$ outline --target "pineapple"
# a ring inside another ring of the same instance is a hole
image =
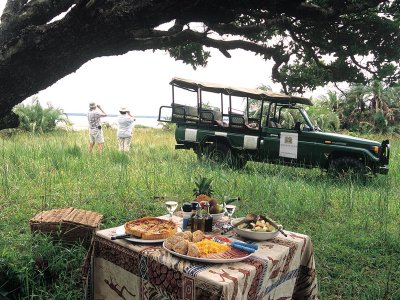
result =
[[[195,183],[196,187],[193,191],[197,201],[209,201],[211,198],[213,192],[212,185],[212,179],[211,179],[204,177],[199,177]]]

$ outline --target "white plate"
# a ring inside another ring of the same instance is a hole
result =
[[[150,240],[146,240],[139,238],[132,237],[130,238],[124,238],[124,240],[131,241],[131,242],[144,243],[160,243],[164,241],[166,239]],[[125,230],[124,225],[122,225],[116,228],[116,235],[121,235],[125,234]],[[178,227],[177,230],[178,232],[182,231],[180,227]]]
[[[252,253],[246,254],[248,253],[242,252],[243,256],[238,257],[226,258],[202,258],[185,255],[178,253],[165,247],[164,243],[163,242],[163,248],[167,251],[173,255],[186,259],[194,261],[210,263],[227,263],[238,262],[246,259],[250,257],[250,256],[254,254]]]

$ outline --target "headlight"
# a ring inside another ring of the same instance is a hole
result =
[[[379,153],[379,146],[372,146],[371,150],[376,154],[378,155]]]

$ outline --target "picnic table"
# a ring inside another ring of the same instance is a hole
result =
[[[257,242],[259,248],[253,255],[246,259],[238,262],[221,264],[205,263],[188,260],[172,255],[163,248],[162,243],[149,244],[137,243],[119,239],[111,241],[111,236],[116,234],[119,229],[115,227],[97,231],[94,240],[87,298],[98,300],[103,299],[204,299],[227,299],[231,300],[244,299],[318,299],[317,283],[312,243],[310,237],[303,234],[287,231],[287,238],[280,234],[270,240]],[[218,234],[226,219],[216,224],[214,233]],[[179,217],[174,216],[174,220],[180,222]],[[231,232],[227,236],[235,234]]]

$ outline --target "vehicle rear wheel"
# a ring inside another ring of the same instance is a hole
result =
[[[245,165],[247,161],[239,156],[239,155],[233,152],[230,148],[230,147],[222,143],[215,143],[207,147],[207,158],[216,163],[225,164],[233,168],[243,168]]]
[[[365,177],[366,173],[366,167],[359,159],[351,157],[340,157],[332,160],[329,165],[328,172],[331,176],[336,177],[343,177],[360,178]]]
[[[212,161],[218,163],[227,163],[230,157],[231,153],[230,149],[224,144],[220,143],[215,143],[213,144],[208,146],[207,149],[206,154],[207,152],[207,157]]]

